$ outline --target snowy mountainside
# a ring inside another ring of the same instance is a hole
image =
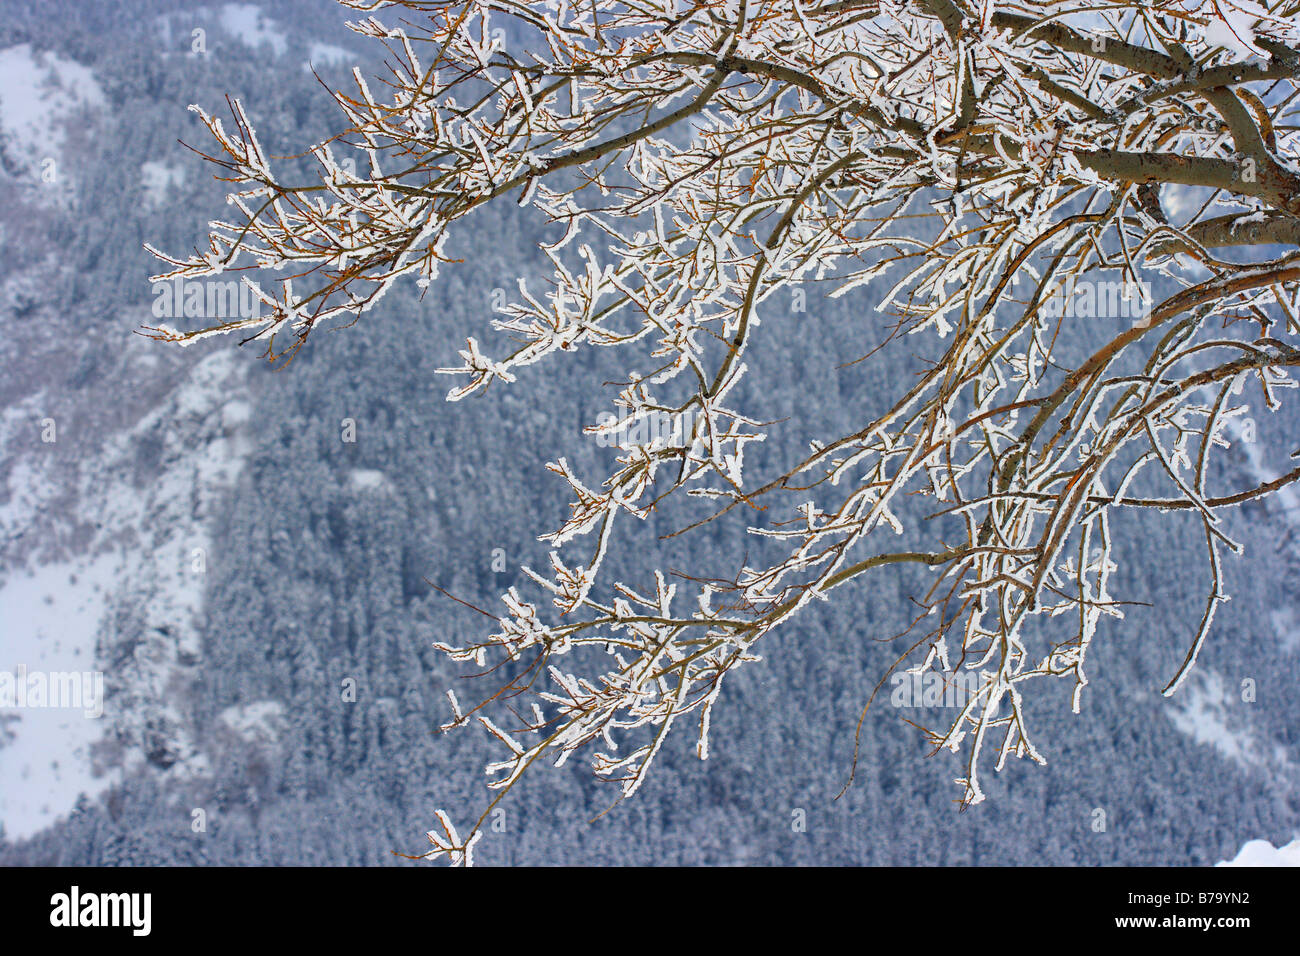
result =
[[[203,606],[212,514],[244,463],[253,398],[248,375],[255,366],[229,351],[187,356],[160,349],[132,331],[155,321],[150,306],[157,300],[137,269],[142,306],[117,310],[112,322],[96,321],[70,278],[65,239],[72,218],[94,215],[96,198],[85,186],[111,160],[87,145],[113,127],[110,106],[96,70],[59,52],[23,42],[0,50],[0,189],[9,199],[0,215],[6,370],[0,396],[0,670],[104,672],[103,716],[90,720],[77,711],[25,709],[4,712],[0,751],[0,826],[9,838],[29,837],[71,811],[82,795],[96,795],[144,765],[167,777],[197,773],[205,766],[189,725],[188,693],[203,654],[196,618]],[[142,211],[171,216],[186,174],[180,161],[135,161]],[[232,42],[249,43],[249,9],[230,4],[213,15]],[[347,51],[326,45],[324,57],[340,63]]]

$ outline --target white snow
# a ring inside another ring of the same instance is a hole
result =
[[[1270,612],[1270,621],[1279,640],[1281,648],[1284,653],[1293,654],[1300,650],[1300,616],[1294,607],[1283,607],[1273,608]]]
[[[43,565],[29,572],[10,575],[0,586],[0,671],[87,672],[95,670],[96,637],[109,595],[120,577],[121,561],[113,554]],[[0,733],[0,823],[11,840],[39,832],[72,808],[81,793],[94,794],[112,782],[114,775],[93,776],[89,748],[102,737],[104,723],[77,709],[2,708],[0,716],[8,725]],[[104,675],[105,687],[113,678]]]
[[[252,49],[268,43],[276,55],[282,54],[287,49],[287,42],[272,19],[266,18],[259,6],[245,3],[232,3],[221,7],[220,21],[223,28]]]
[[[7,500],[0,505],[0,535],[9,538],[21,533],[23,525],[41,509],[43,501],[55,494],[57,489],[53,483],[45,479],[46,462],[29,458],[22,458],[14,462],[9,475]]]
[[[1254,45],[1256,34],[1254,26],[1257,21],[1268,17],[1268,10],[1249,0],[1202,0],[1197,11],[1209,21],[1202,32],[1209,43],[1221,46],[1237,57],[1268,56],[1267,52]]]
[[[223,430],[231,430],[241,427],[249,422],[252,417],[253,407],[250,402],[240,399],[228,401],[221,409],[221,418]]]
[[[10,158],[32,173],[38,173],[44,160],[59,157],[63,144],[62,125],[78,109],[83,107],[102,108],[107,100],[89,68],[51,53],[38,53],[27,43],[0,49],[0,124],[7,140]]]
[[[1300,838],[1284,846],[1276,848],[1266,840],[1252,840],[1246,843],[1232,861],[1221,861],[1215,866],[1262,867],[1289,867],[1300,866]]]
[[[220,713],[220,722],[248,743],[272,743],[277,740],[282,729],[283,705],[276,701],[268,700],[233,706]]]
[[[80,710],[1,710],[0,737],[0,821],[10,839],[32,835],[72,809],[81,793],[96,794],[118,776],[94,776],[90,748],[110,727],[118,735],[151,722],[161,722],[179,759],[168,773],[192,775],[205,769],[175,695],[202,652],[196,617],[202,613],[207,567],[215,561],[206,524],[213,508],[241,471],[250,445],[245,433],[253,408],[242,380],[248,369],[232,352],[217,352],[193,366],[176,388],[128,428],[108,436],[99,448],[60,472],[50,446],[39,443],[40,419],[55,414],[46,395],[37,393],[0,414],[0,450],[12,459],[7,500],[0,507],[0,540],[89,524],[100,528],[91,542],[69,554],[30,558],[0,579],[0,671],[102,671],[111,704],[102,720],[87,719]],[[96,658],[96,641],[114,605],[134,607],[139,632],[133,653],[110,668]],[[162,448],[153,472],[141,476],[137,449],[146,440],[161,440]],[[235,720],[234,730],[249,733],[254,725]],[[128,753],[126,767],[144,760],[141,753]],[[59,412],[60,429],[77,414]],[[54,510],[63,495],[77,504]]]
[[[1224,757],[1246,766],[1257,765],[1260,761],[1258,749],[1248,732],[1233,730],[1229,725],[1230,692],[1226,679],[1204,666],[1198,668],[1174,697],[1175,705],[1169,708],[1168,715],[1176,728],[1192,737],[1197,743],[1213,745]]]
[[[353,469],[349,477],[350,483],[353,488],[361,490],[371,490],[379,488],[388,484],[388,479],[384,472],[370,469]]]
[[[152,206],[156,207],[164,201],[168,190],[175,186],[183,185],[185,178],[184,168],[180,166],[172,166],[156,161],[145,161],[141,167],[141,182],[145,192],[146,201]]]
[[[317,42],[309,44],[308,53],[308,62],[304,64],[304,68],[309,70],[313,67],[344,65],[356,59],[355,55],[348,50],[336,45]]]

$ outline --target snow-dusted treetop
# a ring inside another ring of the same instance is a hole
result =
[[[1189,672],[1221,600],[1220,553],[1235,549],[1217,513],[1296,479],[1300,468],[1255,489],[1207,488],[1209,451],[1226,444],[1248,385],[1273,408],[1295,365],[1300,280],[1300,172],[1293,104],[1300,65],[1300,2],[1158,0],[1085,9],[1076,2],[901,0],[342,1],[365,15],[352,29],[387,44],[389,73],[337,94],[347,127],[312,149],[320,175],[310,183],[278,171],[238,101],[229,122],[193,107],[212,133],[235,215],[212,226],[208,250],[167,261],[159,280],[261,268],[292,274],[274,289],[252,283],[267,311],[210,329],[151,331],[181,345],[227,331],[265,342],[271,358],[293,354],[317,327],[363,315],[398,281],[435,282],[449,233],[491,200],[529,203],[558,225],[549,290],[528,289],[463,350],[449,399],[461,400],[562,349],[614,348],[627,369],[615,420],[592,423],[593,441],[655,413],[692,423],[666,440],[625,443],[612,475],[577,475],[560,454],[548,467],[573,488],[571,515],[551,532],[552,568],[529,574],[551,600],[540,605],[511,589],[496,633],[447,653],[481,665],[504,656],[528,663],[515,691],[533,696],[532,714],[505,718],[453,702],[454,726],[480,721],[501,743],[502,759],[487,768],[498,801],[532,763],[590,749],[596,772],[635,792],[671,726],[689,722],[706,757],[710,714],[728,672],[756,659],[761,638],[842,584],[903,562],[927,566],[935,577],[898,667],[986,675],[977,692],[931,742],[961,755],[963,801],[981,801],[980,770],[1022,755],[1043,763],[1026,711],[1036,677],[1073,681],[1076,711],[1099,619],[1123,617],[1110,591],[1112,519],[1129,507],[1183,511],[1203,522],[1211,584],[1199,628],[1166,694]],[[745,474],[744,450],[767,430],[732,399],[751,350],[765,347],[760,319],[787,305],[776,293],[816,279],[842,293],[873,281],[896,333],[933,337],[943,357],[879,402],[878,416],[850,435],[806,435],[812,451],[781,475]],[[699,519],[750,508],[774,560],[738,569],[733,581],[607,582],[599,572],[620,526],[678,491],[698,498]],[[1061,304],[1091,281],[1125,290],[1112,329]],[[429,854],[467,863],[487,812],[462,835],[443,814]],[[923,533],[944,523],[958,532],[924,550],[889,550],[895,532]],[[919,494],[948,517],[927,525],[911,520]],[[1133,497],[1130,487],[1162,476],[1164,496]],[[584,557],[560,556],[585,541]]]

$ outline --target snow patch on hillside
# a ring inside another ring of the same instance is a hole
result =
[[[1300,838],[1283,847],[1275,847],[1266,840],[1252,840],[1246,843],[1232,861],[1220,861],[1216,866],[1259,867],[1287,867],[1300,866]]]
[[[95,670],[96,642],[108,596],[121,576],[121,561],[116,555],[107,554],[46,565],[7,576],[0,585],[0,671],[86,674]],[[95,774],[90,749],[102,737],[103,723],[84,709],[0,708],[0,822],[11,839],[32,835],[47,826],[72,807],[81,793],[96,794],[115,779],[115,774]]]
[[[85,720],[80,712],[25,710],[0,725],[0,820],[11,840],[40,831],[72,808],[81,794],[95,794],[119,774],[147,764],[173,776],[191,776],[206,770],[187,716],[186,689],[202,659],[201,627],[208,570],[221,556],[212,554],[208,521],[244,466],[251,444],[246,432],[253,410],[245,377],[248,365],[226,350],[194,363],[158,402],[126,427],[74,456],[53,454],[65,446],[39,441],[40,417],[53,414],[39,393],[8,408],[0,418],[0,447],[11,463],[6,500],[0,506],[0,543],[65,542],[61,547],[9,548],[7,567],[0,562],[0,669],[104,671],[105,717]],[[87,415],[86,409],[65,409],[57,414],[59,426]],[[100,775],[95,757],[116,771]],[[75,529],[92,529],[90,536],[78,538]],[[108,750],[93,746],[111,740]]]
[[[34,51],[29,43],[0,49],[0,130],[7,159],[33,177],[40,176],[44,164],[60,157],[64,140],[63,125],[81,108],[103,108],[107,101],[91,69],[52,53]],[[61,179],[64,172],[56,170],[56,176]]]
[[[287,42],[274,21],[264,15],[260,7],[254,4],[240,3],[231,3],[222,7],[220,13],[220,23],[225,30],[251,48],[256,48],[265,44],[270,46],[275,55],[283,54],[287,48]]]
[[[1284,653],[1293,654],[1300,652],[1300,616],[1294,607],[1283,606],[1272,609],[1269,613],[1270,622],[1279,640],[1280,648]]]
[[[390,485],[389,481],[384,472],[370,469],[354,469],[350,472],[349,479],[350,486],[357,490],[375,490]]]
[[[156,161],[145,161],[141,167],[141,183],[146,201],[150,206],[155,208],[162,205],[171,189],[180,187],[185,181],[185,169],[180,166],[172,166]]]
[[[316,42],[309,44],[308,53],[308,62],[304,64],[304,69],[309,70],[313,67],[347,65],[358,58],[350,51],[336,45]]]
[[[1192,737],[1197,743],[1212,745],[1226,758],[1245,766],[1257,766],[1261,761],[1259,748],[1248,732],[1230,727],[1230,701],[1229,686],[1224,677],[1201,665],[1191,676],[1173,699],[1182,705],[1169,708],[1169,716],[1176,728]]]
[[[219,717],[221,723],[247,743],[274,744],[283,732],[284,709],[282,704],[276,701],[267,700],[234,706],[222,711]]]

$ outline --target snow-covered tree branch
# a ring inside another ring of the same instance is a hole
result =
[[[531,714],[502,727],[488,712],[500,694],[469,710],[453,699],[453,727],[479,722],[502,743],[502,759],[487,768],[498,801],[533,763],[588,752],[596,773],[635,793],[671,727],[688,723],[707,757],[710,715],[730,671],[753,660],[764,637],[847,582],[915,563],[935,575],[898,667],[989,675],[951,724],[928,731],[933,746],[959,754],[963,803],[982,801],[981,773],[1015,756],[1046,762],[1030,721],[1037,677],[1072,681],[1077,712],[1100,620],[1124,617],[1112,591],[1112,524],[1134,507],[1193,513],[1203,526],[1208,591],[1200,622],[1164,691],[1172,694],[1192,667],[1222,600],[1222,552],[1237,552],[1219,513],[1295,481],[1300,469],[1253,488],[1210,488],[1211,451],[1229,445],[1248,385],[1273,409],[1300,362],[1300,175],[1295,102],[1300,91],[1300,1],[1149,0],[1088,10],[1058,0],[543,0],[341,0],[365,16],[352,29],[387,45],[389,73],[335,94],[346,128],[311,149],[319,174],[307,183],[275,166],[238,101],[228,123],[198,107],[237,214],[213,225],[207,250],[171,257],[157,281],[255,269],[291,272],[275,290],[253,283],[264,313],[207,329],[150,331],[181,346],[228,331],[265,343],[269,358],[292,356],[319,326],[363,317],[397,281],[436,282],[451,234],[494,199],[529,204],[562,229],[540,252],[552,275],[545,295],[527,290],[462,350],[449,400],[460,401],[563,349],[614,349],[624,370],[616,419],[591,423],[592,441],[644,416],[673,415],[690,427],[622,450],[611,474],[579,476],[561,452],[547,467],[573,490],[569,517],[545,536],[554,547],[550,569],[527,572],[546,602],[510,590],[496,632],[446,653],[481,666],[504,658],[528,664],[503,694],[532,696]],[[910,334],[942,343],[941,356],[895,394],[879,394],[877,415],[849,435],[806,434],[811,451],[776,474],[748,474],[744,451],[770,430],[734,398],[779,293],[811,283],[887,289],[875,306],[896,318],[889,345]],[[623,522],[643,518],[672,494],[692,497],[700,526],[738,508],[762,512],[766,560],[722,580],[609,582],[600,573]],[[442,815],[430,855],[465,863],[493,805],[463,835]],[[1075,313],[1074,301],[1110,294],[1112,326]],[[890,551],[889,537],[944,527],[924,550]],[[1163,476],[1164,496],[1129,494],[1148,474]],[[335,156],[342,143],[363,153],[355,172]]]

